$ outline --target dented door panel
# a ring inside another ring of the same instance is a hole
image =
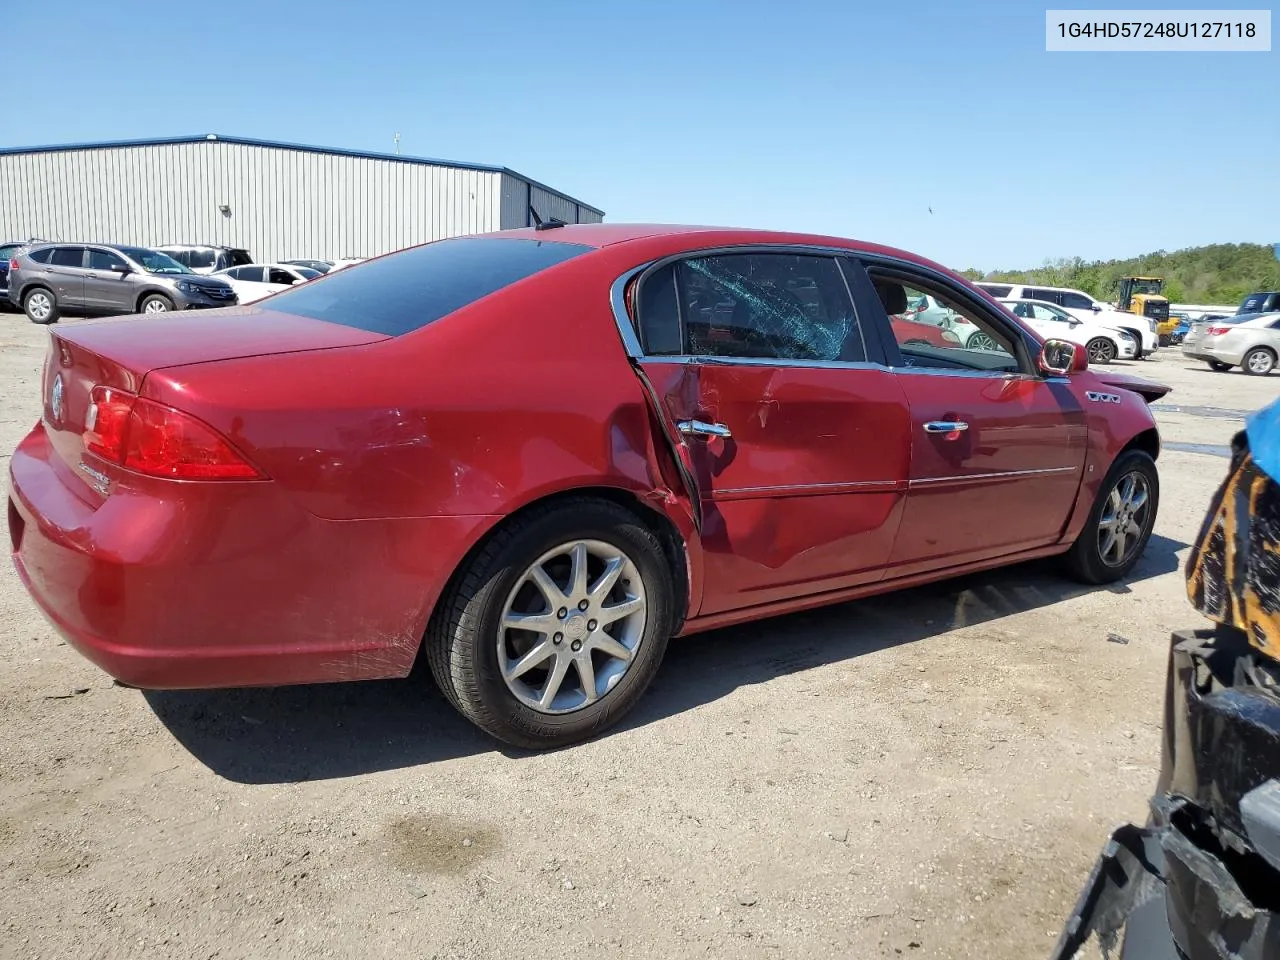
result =
[[[904,397],[892,374],[870,365],[819,365],[646,360],[640,364],[675,435],[698,492],[705,581],[700,616],[881,580],[896,537],[908,472],[908,418]],[[678,431],[685,420],[728,428],[728,438]]]

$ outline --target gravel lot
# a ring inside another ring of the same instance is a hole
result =
[[[1225,446],[1247,412],[1277,397],[1280,379],[1216,373],[1185,363],[1175,348],[1153,362],[1117,365],[1175,386],[1158,411],[1168,450],[1162,458],[1163,500],[1155,537],[1130,583],[1111,590],[1085,590],[1058,577],[1051,565],[1031,565],[697,637],[674,645],[653,690],[623,726],[597,742],[546,756],[502,752],[452,712],[425,678],[341,686],[201,693],[145,693],[118,687],[60,641],[31,604],[7,562],[0,573],[0,957],[585,957],[952,957],[1021,960],[1047,953],[1108,830],[1122,820],[1143,817],[1157,769],[1168,632],[1199,621],[1186,602],[1180,565],[1227,464]],[[17,314],[0,314],[0,465],[39,414],[38,374],[46,333]]]

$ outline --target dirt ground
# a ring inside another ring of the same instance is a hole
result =
[[[1280,379],[1212,373],[1167,350],[1155,362],[1116,365],[1174,385],[1157,414],[1167,442],[1157,534],[1129,584],[1088,591],[1058,577],[1052,565],[1032,565],[688,639],[673,646],[653,690],[620,728],[589,745],[543,756],[504,752],[470,727],[422,680],[269,690],[159,694],[121,688],[62,643],[38,614],[6,561],[0,575],[0,958],[550,957],[942,957],[1022,960],[1047,954],[1107,832],[1124,819],[1141,818],[1156,775],[1168,633],[1200,621],[1186,602],[1180,565],[1227,464],[1225,446],[1247,412],[1280,394]],[[39,414],[38,369],[46,333],[17,314],[0,314],[0,466]]]

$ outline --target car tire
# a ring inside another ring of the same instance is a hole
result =
[[[1242,359],[1241,368],[1247,375],[1265,376],[1271,373],[1276,367],[1277,357],[1275,352],[1265,347],[1257,347],[1250,350]]]
[[[24,293],[22,299],[24,312],[30,321],[37,324],[46,325],[56,322],[60,316],[60,312],[55,294],[50,290],[44,287],[33,287]]]
[[[1232,364],[1214,360],[1211,360],[1206,362],[1212,370],[1219,372],[1225,372],[1232,369]]]
[[[173,301],[169,298],[161,294],[150,294],[141,299],[139,305],[138,312],[143,314],[152,313],[160,313],[173,311],[175,308]]]
[[[1107,365],[1113,362],[1118,354],[1118,350],[1114,342],[1106,337],[1097,337],[1086,343],[1086,350],[1091,364],[1096,363],[1102,365]]]
[[[1146,451],[1130,449],[1117,456],[1106,476],[1083,529],[1065,558],[1069,572],[1081,582],[1097,585],[1114,582],[1126,576],[1141,558],[1153,530],[1159,504],[1159,476],[1154,459]],[[1133,518],[1136,522],[1127,528],[1124,545],[1114,543],[1106,550],[1105,529],[1114,529],[1116,522],[1126,522],[1125,518]],[[1125,486],[1130,480],[1146,494],[1141,511],[1134,508]],[[1133,525],[1137,527],[1137,534],[1132,533]]]
[[[590,498],[575,498],[531,510],[504,524],[457,572],[438,604],[424,642],[433,677],[447,699],[463,716],[497,739],[522,749],[549,749],[583,741],[611,727],[637,703],[658,670],[676,620],[674,575],[660,541],[635,515],[617,504]],[[611,609],[591,604],[583,612],[575,605],[583,584],[600,586],[604,560],[611,552],[622,559],[616,584],[597,600],[632,605],[639,597],[642,620],[634,613],[608,624],[585,618]],[[573,585],[573,549],[589,559],[586,580]],[[534,618],[545,630],[527,631],[504,625],[519,617]],[[593,699],[586,698],[588,684],[579,669],[583,649],[587,651]],[[551,690],[557,671],[562,679]]]

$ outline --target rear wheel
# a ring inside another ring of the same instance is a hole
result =
[[[1273,351],[1265,347],[1258,347],[1249,351],[1242,360],[1242,370],[1246,373],[1252,375],[1267,375],[1276,367],[1277,357]]]
[[[26,315],[33,323],[42,324],[48,324],[56,322],[60,314],[55,295],[50,290],[40,287],[36,287],[27,292],[23,298],[23,305]]]
[[[1075,577],[1087,583],[1098,584],[1113,582],[1126,576],[1141,557],[1153,529],[1159,502],[1159,478],[1154,459],[1144,451],[1128,450],[1118,457],[1107,474],[1084,529],[1066,557],[1068,568]]]
[[[635,705],[659,668],[675,618],[673,576],[659,541],[632,513],[615,504],[584,498],[536,509],[508,523],[461,570],[442,599],[426,638],[428,660],[438,686],[459,712],[494,737],[519,747],[537,749],[563,746],[589,738],[613,725]]]
[[[173,302],[166,296],[159,294],[152,294],[144,297],[139,306],[140,312],[146,314],[160,313],[172,311],[175,308]]]
[[[1207,361],[1208,365],[1213,371],[1224,372],[1232,369],[1232,365],[1224,362],[1213,360]]]
[[[1102,365],[1110,364],[1116,357],[1118,352],[1115,343],[1105,337],[1097,337],[1087,343],[1086,348],[1090,362]]]

